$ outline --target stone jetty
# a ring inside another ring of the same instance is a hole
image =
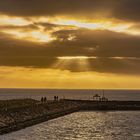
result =
[[[41,102],[36,100],[30,99],[22,99],[18,100],[14,100],[0,101],[0,135],[14,131],[16,131],[36,124],[60,117],[71,113],[83,110],[102,110],[106,111],[111,110],[140,110],[140,101],[100,101],[80,100],[70,100],[66,99],[54,101],[48,101],[44,103]]]

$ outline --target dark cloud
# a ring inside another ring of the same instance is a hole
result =
[[[98,57],[100,58],[92,59],[93,58],[86,60],[80,60],[83,61],[84,62],[79,62],[81,61],[77,59],[73,60],[66,60],[60,63],[59,64],[57,68],[61,69],[62,70],[69,70],[73,72],[93,71],[95,72],[106,73],[124,74],[133,74],[138,75],[140,74],[139,70],[140,66],[140,59],[130,59],[126,58],[122,59],[118,59],[106,57]],[[80,64],[82,63],[82,67]]]
[[[23,56],[27,55],[28,56],[47,56],[51,57],[64,56],[84,56],[82,55],[90,56],[94,55],[95,56],[99,56],[103,57],[105,56],[109,57],[113,56],[128,57],[140,57],[140,37],[138,36],[129,35],[121,33],[117,33],[109,31],[97,30],[92,30],[81,29],[77,30],[61,30],[53,33],[53,35],[58,39],[53,41],[46,44],[39,44],[27,41],[19,40],[20,39],[15,39],[11,36],[6,34],[1,33],[0,36],[0,56],[4,55],[7,56],[23,55]],[[74,36],[74,37],[73,41],[68,39],[70,35]]]
[[[17,48],[22,49],[23,47],[23,49],[31,47],[32,48],[34,48],[40,46],[39,44],[28,41],[25,41],[20,39],[16,39],[13,37],[14,36],[9,34],[3,33],[0,32],[0,55],[3,50],[1,49],[4,48],[6,52],[7,50],[8,52],[8,48]],[[13,50],[14,52],[14,49]]]
[[[139,21],[140,20],[139,16],[140,10],[140,1],[138,0],[90,0],[75,0],[77,1],[69,0],[27,0],[29,1],[23,0],[3,0],[5,1],[0,1],[0,13],[11,15],[20,16],[53,16],[60,15],[79,16],[84,17],[88,18],[88,17],[92,18],[97,17],[95,18],[104,16],[116,18],[118,19],[131,20]]]
[[[27,25],[20,26],[12,25],[1,25],[0,28],[1,31],[10,30],[17,30],[28,31],[37,30],[40,28],[35,24],[31,24]]]
[[[103,73],[107,73],[124,74],[128,74],[139,75],[140,63],[140,59],[136,58],[135,59],[131,59],[125,58],[121,60],[114,58],[104,57],[100,57],[96,59],[78,60],[79,59],[71,60],[60,60],[56,58],[44,56],[42,57],[33,56],[35,57],[28,56],[22,57],[24,56],[16,57],[0,57],[0,65],[3,66],[18,66],[27,67],[42,68],[57,69],[64,70],[68,70],[72,72],[82,72],[91,71]]]
[[[41,45],[42,44],[38,44],[31,42],[18,40],[13,38],[9,35],[1,33],[0,36],[0,66],[21,66],[30,67],[51,68],[55,68],[65,70],[69,70],[74,72],[85,71],[90,71],[105,72],[112,73],[135,74],[139,74],[140,62],[140,37],[125,34],[108,31],[94,30],[78,29],[80,30],[64,30],[58,31],[53,33],[53,36],[57,37],[58,39],[49,43]],[[79,68],[80,64],[78,60],[71,61],[69,60],[67,61],[63,60],[61,61],[56,58],[59,56],[97,56],[97,59],[88,59],[88,66],[83,64],[83,69]],[[75,40],[68,40],[69,35],[75,36]],[[124,57],[124,59],[115,59],[111,57]],[[128,59],[128,57],[134,58],[136,59]]]
[[[93,11],[94,13],[94,10],[109,8],[109,5],[113,3],[112,0],[108,0],[105,2],[104,2],[100,0],[79,0],[75,1],[69,0],[32,0],[28,1],[20,0],[6,0],[0,2],[0,11],[3,13],[14,15],[30,16],[47,15],[52,15],[63,14],[61,15],[67,14],[71,14],[76,12],[81,13],[85,12],[89,12],[89,10]]]
[[[92,30],[81,29],[79,30],[63,30],[55,32],[54,35],[61,41],[57,41],[57,43],[53,42],[52,41],[52,45],[57,46],[64,47],[67,49],[64,49],[66,55],[73,55],[69,52],[74,49],[77,54],[75,55],[88,55],[107,56],[130,56],[139,57],[140,55],[140,37],[138,36],[134,36],[121,33],[117,33],[109,31],[105,30],[107,31],[96,30],[92,31]],[[68,41],[68,37],[69,35],[73,35],[77,37],[72,41]],[[93,51],[91,51],[91,48],[93,48]],[[66,52],[67,50],[68,52],[68,53]]]
[[[115,6],[113,10],[112,15],[116,18],[128,20],[136,21],[140,21],[140,15],[139,17],[140,9],[140,0],[120,0]]]

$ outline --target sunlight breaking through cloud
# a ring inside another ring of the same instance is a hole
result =
[[[80,56],[65,56],[63,57],[57,57],[58,60],[57,61],[55,64],[53,64],[52,68],[68,69],[73,69],[73,68],[78,71],[89,71],[91,70],[89,61],[87,60],[90,59],[96,59],[96,57]]]
[[[96,59],[98,57],[94,56],[64,56],[60,57],[56,57],[60,60],[78,60],[91,59]]]
[[[81,20],[75,19],[68,19],[65,17],[40,17],[33,17],[35,18],[29,17],[28,19],[21,17],[13,17],[4,15],[0,15],[0,27],[5,26],[17,26],[22,28],[20,29],[21,28],[18,29],[10,27],[10,29],[2,28],[1,27],[1,32],[2,32],[13,35],[14,38],[31,41],[38,42],[49,42],[57,39],[56,37],[52,37],[52,34],[57,31],[66,30],[70,30],[75,29],[73,30],[78,30],[83,28],[91,30],[109,30],[115,32],[125,33],[127,34],[138,35],[139,37],[140,33],[136,30],[130,28],[135,25],[130,22],[124,22],[120,20],[106,19],[102,19],[90,20],[90,21],[85,19]],[[71,34],[70,34],[68,38],[68,41],[72,41],[76,39],[76,36]],[[36,29],[30,28],[30,31],[25,29],[27,28],[23,26],[28,26],[30,25],[35,26],[39,29],[38,30]],[[45,29],[47,25],[48,23],[48,26],[53,26],[49,30]]]
[[[56,39],[54,38],[56,37],[50,37],[52,36],[48,33],[43,32],[39,31],[26,31],[14,30],[16,31],[12,30],[3,30],[5,31],[1,31],[1,32],[13,35],[14,38],[26,40],[28,41],[42,43],[40,42],[44,43],[42,42],[46,43],[44,42],[49,42]]]
[[[32,21],[26,20],[25,18],[19,17],[12,17],[4,15],[0,15],[0,25],[8,25],[19,26],[23,26],[27,25],[32,24]]]
[[[99,30],[97,29],[104,30],[110,30],[118,32],[125,32],[131,25],[132,24],[126,23],[121,23],[121,22],[116,24],[114,23],[112,22],[114,21],[99,21],[101,20],[97,21],[89,21],[91,22],[86,21],[70,20],[60,19],[62,20],[59,20],[53,23],[61,25],[74,26],[81,28],[85,28],[95,30]]]

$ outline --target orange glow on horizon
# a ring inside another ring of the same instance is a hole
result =
[[[107,73],[89,72],[71,72],[66,70],[52,69],[44,69],[34,68],[14,67],[0,67],[0,75],[1,79],[0,83],[0,87],[5,88],[11,88],[9,87],[16,88],[62,88],[67,89],[65,88],[78,89],[90,89],[94,88],[101,89],[139,89],[140,77],[140,76],[136,75],[136,76],[123,75]]]

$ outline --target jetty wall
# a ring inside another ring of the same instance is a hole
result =
[[[0,110],[0,134],[3,134],[18,130],[22,129],[26,127],[34,125],[42,122],[47,121],[51,119],[55,119],[55,118],[63,116],[77,111],[80,109],[77,103],[74,103],[70,101],[69,102],[63,101],[59,101],[59,102],[41,103],[33,103],[32,105],[28,105],[17,108],[8,108],[6,109],[4,108]]]

